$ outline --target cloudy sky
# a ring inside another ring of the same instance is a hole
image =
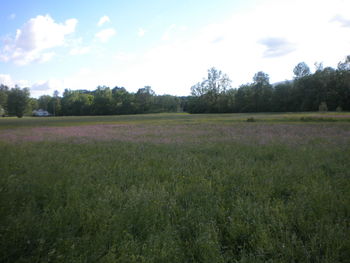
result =
[[[44,94],[52,94],[54,90],[75,89],[95,89],[98,85],[117,86],[124,86],[130,91],[136,91],[146,85],[150,85],[159,94],[188,95],[192,86],[206,76],[207,69],[214,66],[230,76],[234,87],[251,81],[255,72],[263,71],[269,74],[272,83],[292,78],[292,70],[298,62],[304,61],[313,69],[314,62],[323,62],[324,66],[334,67],[350,53],[350,0],[150,0],[110,1],[62,0],[58,1],[36,0],[0,0],[0,82],[11,87],[15,85],[30,87],[32,96],[37,97]]]

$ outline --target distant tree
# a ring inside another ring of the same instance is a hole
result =
[[[33,111],[39,109],[38,99],[33,98],[29,98],[29,99],[26,111],[27,114],[31,115]]]
[[[53,94],[53,98],[52,96],[48,106],[49,111],[55,116],[58,115],[60,115],[61,109],[61,98],[59,97],[59,93],[56,89]]]
[[[192,86],[191,89],[191,95],[197,97],[199,97],[206,94],[207,92],[207,90],[204,84],[204,82],[198,82],[198,83]]]
[[[158,95],[160,96],[155,96],[154,101],[154,112],[176,112],[180,110],[180,100],[176,96],[168,95]]]
[[[253,84],[242,84],[238,89],[235,95],[235,101],[236,107],[238,112],[251,112],[255,111],[254,94],[254,89]]]
[[[136,113],[136,109],[135,102],[134,94],[129,93],[124,87],[120,87],[116,86],[116,87],[112,89],[112,108],[113,114],[131,114]]]
[[[53,112],[49,110],[49,104],[52,98],[50,95],[43,95],[41,96],[40,96],[38,100],[39,108],[43,110],[48,111],[51,113]]]
[[[0,105],[1,113],[0,115],[5,115],[7,107],[7,101],[9,89],[7,86],[1,84],[0,87]]]
[[[272,111],[277,112],[282,112],[293,111],[293,95],[292,97],[293,91],[293,82],[289,81],[285,81],[285,82],[280,83],[274,87],[273,95],[272,96],[271,107]]]
[[[60,114],[65,115],[70,115],[77,116],[88,115],[92,114],[92,106],[94,98],[94,96],[85,91],[81,90],[74,90],[76,91],[68,90],[66,89],[63,94],[63,96],[61,100],[61,110]]]
[[[327,112],[328,110],[328,108],[326,102],[321,102],[321,104],[319,106],[319,111],[322,112]]]
[[[254,84],[260,86],[264,86],[269,85],[269,75],[261,71],[260,71],[256,73],[253,78]]]
[[[231,86],[231,81],[227,75],[218,70],[214,67],[208,69],[207,78],[202,81],[191,87],[191,93],[195,98],[189,101],[191,109],[196,112],[202,112],[202,110],[205,109],[203,112],[217,112],[226,111],[228,108],[227,103],[229,102],[224,97],[226,92]]]
[[[16,86],[16,87],[11,89],[8,94],[7,105],[7,109],[9,114],[14,115],[20,118],[23,117],[25,111],[26,111],[29,100],[30,94],[29,89],[27,88],[22,89]]]
[[[322,71],[324,67],[323,64],[323,62],[315,62],[314,64],[316,73],[318,71]]]
[[[294,73],[295,78],[297,79],[310,75],[310,69],[306,63],[305,62],[301,62],[299,63],[295,66],[295,67],[293,71]]]
[[[338,65],[338,68],[335,73],[335,81],[333,84],[333,91],[336,92],[337,96],[337,106],[343,110],[346,111],[350,111],[350,56],[347,56],[347,57],[344,62],[340,62]]]
[[[140,88],[135,95],[135,100],[138,113],[146,113],[151,111],[152,106],[154,102],[155,93],[152,89],[151,86],[145,86],[144,88]]]
[[[191,88],[191,92],[193,96],[199,96],[210,93],[216,95],[220,93],[225,92],[227,89],[231,88],[231,81],[228,76],[221,71],[216,69],[217,68],[213,67],[208,70],[207,77],[207,79],[204,79],[202,82],[198,83]]]
[[[93,101],[92,110],[94,114],[99,115],[109,115],[113,114],[113,104],[112,91],[109,87],[103,86],[98,86],[96,90],[93,93]]]
[[[341,71],[350,71],[350,55],[348,55],[345,60],[344,62],[339,62],[338,65],[338,70]]]
[[[253,96],[254,106],[255,104],[254,112],[269,111],[271,111],[271,102],[273,90],[272,87],[269,82],[269,75],[261,71],[255,74],[253,78],[254,83],[253,84]]]
[[[204,81],[208,91],[217,94],[224,92],[231,87],[231,81],[228,76],[221,71],[216,69],[217,68],[213,67],[208,70],[208,76],[206,80]]]

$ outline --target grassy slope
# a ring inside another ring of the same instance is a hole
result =
[[[74,144],[62,142],[50,142],[11,144],[0,141],[0,262],[267,262],[346,262],[350,257],[349,225],[350,205],[350,145],[325,144],[316,139],[302,145],[270,144],[259,146],[234,142],[230,143],[217,143],[206,141],[194,144],[164,144],[113,142]],[[144,122],[148,124],[202,122],[225,123],[226,119],[245,118],[233,115],[148,115],[146,116],[89,117],[79,124],[112,121]],[[15,127],[51,125],[51,120],[22,119],[26,123]],[[59,125],[69,125],[80,123],[78,118],[61,118]]]

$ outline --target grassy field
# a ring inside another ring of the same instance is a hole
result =
[[[163,114],[121,116],[0,119],[0,262],[223,262],[350,262],[350,113],[299,113],[295,114],[213,114],[209,115]]]

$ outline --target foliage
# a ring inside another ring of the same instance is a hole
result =
[[[7,108],[7,104],[9,88],[7,86],[0,84],[0,106],[4,112],[1,115],[5,114],[5,112]]]
[[[39,97],[38,102],[39,109],[41,109],[47,111],[49,110],[49,104],[52,98],[51,96],[47,95],[43,95]]]
[[[319,106],[319,111],[322,112],[327,112],[328,110],[328,108],[326,102],[321,102],[321,104]]]
[[[208,74],[207,78],[202,81],[191,87],[191,91],[192,97],[189,101],[188,110],[193,113],[208,112],[212,113],[217,112],[226,112],[228,108],[228,104],[232,95],[231,93],[226,93],[231,86],[231,81],[226,74],[225,74],[213,67],[208,70]]]
[[[27,106],[26,111],[25,113],[29,115],[29,116],[32,115],[34,110],[38,110],[39,108],[39,104],[37,99],[33,98],[29,98]]]
[[[7,100],[7,110],[9,114],[17,116],[19,118],[21,118],[24,114],[29,102],[29,95],[30,97],[29,89],[27,88],[22,89],[18,87],[16,87],[9,90]]]
[[[346,111],[350,111],[350,55],[343,62],[339,62],[337,70],[330,67],[323,67],[323,63],[316,63],[316,70],[312,75],[309,67],[303,62],[296,65],[293,71],[295,76],[294,81],[287,81],[278,83],[272,86],[269,82],[269,75],[260,71],[254,75],[252,83],[242,85],[237,89],[230,89],[220,93],[215,93],[220,100],[215,100],[215,107],[209,98],[212,98],[212,92],[204,85],[206,81],[199,83],[192,87],[192,97],[188,97],[188,103],[185,110],[191,113],[226,112],[286,112],[309,111],[317,111],[322,102],[326,103],[329,110],[334,111],[339,107]]]
[[[307,76],[310,75],[310,69],[305,62],[301,62],[297,64],[294,69],[293,72],[295,76],[295,78],[302,78]]]
[[[139,113],[146,113],[151,111],[153,104],[154,106],[154,101],[155,93],[150,86],[145,86],[144,88],[140,88],[135,95],[135,102],[137,106],[136,110],[138,114]]]
[[[249,119],[248,117],[246,121],[249,122],[255,122],[256,121],[254,117],[249,117]]]

